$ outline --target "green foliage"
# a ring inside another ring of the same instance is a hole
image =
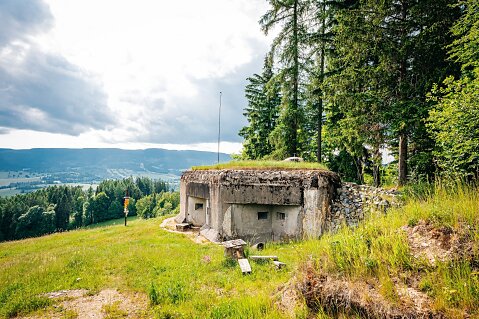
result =
[[[17,223],[16,230],[17,238],[39,236],[39,235],[51,233],[55,231],[55,211],[45,211],[45,209],[37,205],[32,207],[24,214],[19,217]]]
[[[436,108],[430,112],[429,123],[429,128],[436,141],[437,145],[435,154],[437,158],[437,163],[442,173],[456,177],[463,176],[470,178],[479,177],[479,66],[474,72],[474,77],[463,77],[462,79],[454,81],[452,77],[443,82],[446,87],[436,87],[432,92],[443,96],[436,98],[439,102]]]
[[[279,84],[275,79],[272,70],[272,58],[270,54],[265,59],[262,75],[255,74],[247,79],[249,82],[245,89],[245,94],[248,101],[248,106],[245,110],[244,114],[249,124],[242,128],[238,134],[244,138],[243,149],[241,158],[246,159],[260,159],[268,155],[272,152],[272,146],[270,140],[270,135],[276,125],[276,121],[278,116],[278,107],[280,103],[279,88]]]
[[[460,0],[456,5],[463,9],[463,14],[459,20],[453,25],[452,32],[456,38],[450,47],[451,49],[450,53],[452,58],[461,64],[461,68],[467,75],[467,71],[477,69],[479,66],[479,53],[477,49],[479,42],[479,3],[474,0]]]
[[[270,140],[275,150],[274,158],[279,159],[289,156],[301,155],[304,150],[304,104],[301,98],[303,93],[302,80],[303,67],[306,63],[302,48],[306,40],[306,31],[308,6],[306,1],[294,0],[285,2],[274,0],[269,0],[269,9],[260,19],[261,28],[267,34],[274,28],[279,27],[279,31],[272,43],[271,54],[277,60],[279,69],[275,79],[281,83],[281,102],[279,110],[279,125],[274,126]]]
[[[429,113],[429,130],[436,140],[437,146],[435,153],[437,162],[442,174],[463,177],[470,179],[479,177],[479,54],[477,49],[479,45],[479,3],[474,0],[459,1],[459,5],[463,10],[463,15],[452,28],[452,32],[456,38],[450,48],[450,57],[461,64],[462,77],[456,80],[451,76],[444,81],[442,86],[435,86],[432,91],[431,100],[438,102],[437,106]]]
[[[262,75],[254,74],[246,88],[249,105],[245,112],[249,125],[239,133],[245,138],[243,159],[281,159],[295,154],[309,160],[325,161],[347,179],[364,183],[364,173],[370,174],[374,185],[397,183],[403,186],[408,179],[416,182],[433,179],[436,172],[434,153],[435,141],[425,125],[428,114],[435,102],[426,98],[434,84],[458,73],[458,61],[470,75],[477,60],[477,3],[473,0],[462,1],[452,0],[430,0],[407,2],[366,0],[362,1],[285,1],[270,0],[268,9],[259,22],[265,34],[276,28],[277,32]],[[381,150],[385,149],[392,150],[398,161],[397,173],[383,177]],[[458,113],[464,123],[457,126],[463,131],[467,129],[476,113]],[[452,30],[457,39],[453,39],[450,29],[460,16],[461,10],[464,14]],[[447,56],[447,49],[453,42],[450,60]],[[460,160],[464,165],[471,157],[464,156]],[[267,89],[273,87],[275,94],[267,95]],[[275,120],[271,121],[271,110],[274,110]],[[274,106],[267,103],[274,96]],[[468,149],[468,153],[477,153],[476,149]],[[475,125],[470,135],[476,134]],[[445,153],[435,153],[439,158]],[[450,159],[457,155],[449,154]]]
[[[325,162],[330,170],[335,172],[339,174],[342,181],[349,182],[362,183],[362,181],[358,179],[357,168],[356,166],[357,164],[355,160],[347,151],[343,149],[336,154],[329,152],[327,154],[327,159]]]
[[[142,218],[145,219],[158,217],[179,212],[179,204],[180,198],[179,192],[163,192],[159,194],[154,194],[146,196],[140,199],[136,203],[136,207],[137,215]]]
[[[101,182],[95,193],[91,187],[85,193],[80,186],[57,186],[44,188],[31,193],[4,198],[0,198],[0,241],[39,236],[53,232],[73,229],[108,220],[119,218],[123,216],[123,202],[126,190],[130,196],[129,208],[129,216],[136,215],[136,199],[158,192],[164,194],[159,199],[158,211],[154,212],[159,216],[175,211],[179,205],[179,196],[168,192],[169,188],[168,184],[160,180],[152,180],[146,177],[139,177],[135,179],[131,178],[120,180],[108,180]]]

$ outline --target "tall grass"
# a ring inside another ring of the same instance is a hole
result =
[[[303,248],[308,253],[302,257],[312,259],[318,272],[325,274],[333,274],[346,277],[353,281],[361,280],[377,282],[381,292],[386,299],[394,302],[397,296],[393,282],[402,281],[406,282],[413,277],[420,281],[419,288],[433,298],[435,307],[447,313],[449,317],[461,317],[466,312],[479,316],[479,189],[475,186],[459,183],[445,185],[439,183],[429,188],[427,196],[423,193],[419,196],[410,196],[405,206],[391,211],[386,215],[371,215],[355,229],[343,228],[336,234],[325,235],[322,239],[307,242]],[[441,262],[432,265],[424,259],[413,257],[405,233],[400,227],[408,225],[414,226],[420,219],[438,228],[446,227],[459,234],[471,242],[472,251],[468,255],[474,257]]]

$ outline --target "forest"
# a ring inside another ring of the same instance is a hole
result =
[[[142,218],[156,217],[177,211],[179,207],[179,192],[171,192],[169,185],[165,182],[144,177],[131,178],[120,180],[106,180],[101,182],[95,191],[90,187],[86,192],[79,186],[68,186],[64,185],[47,187],[34,192],[10,197],[0,197],[0,241],[13,240],[44,235],[49,233],[66,231],[113,219],[124,217],[124,198],[127,193],[130,198],[128,206],[129,216],[137,215]]]
[[[239,157],[243,159],[283,159],[289,156],[299,156],[308,161],[321,162],[340,174],[343,180],[376,185],[393,184],[402,185],[448,177],[459,178],[468,181],[475,180],[479,175],[479,3],[475,0],[389,0],[383,1],[361,0],[268,0],[269,8],[258,22],[266,35],[272,32],[275,36],[261,71],[249,77],[245,92],[248,103],[244,113],[248,123],[238,134],[244,138],[244,148]],[[385,161],[382,153],[390,153],[395,160]]]

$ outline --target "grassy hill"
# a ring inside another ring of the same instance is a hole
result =
[[[53,302],[41,294],[49,292],[73,289],[88,289],[92,295],[106,288],[114,288],[127,293],[139,292],[153,299],[152,309],[146,311],[145,317],[156,315],[162,318],[203,318],[207,317],[225,318],[234,313],[235,317],[250,318],[278,318],[285,317],[274,308],[271,298],[276,288],[290,279],[292,270],[299,259],[295,245],[271,246],[264,254],[276,253],[289,265],[287,270],[275,271],[270,264],[252,264],[253,275],[243,276],[238,266],[225,260],[222,247],[215,244],[198,244],[181,234],[168,232],[160,228],[160,219],[130,221],[127,227],[116,225],[49,235],[44,237],[0,244],[0,317],[10,317],[50,306]]]
[[[136,317],[180,318],[397,318],[403,315],[411,317],[460,318],[479,316],[479,192],[477,188],[456,186],[451,188],[439,187],[428,194],[408,201],[404,207],[385,214],[373,215],[355,229],[344,228],[335,234],[326,235],[319,239],[296,243],[269,245],[261,254],[276,255],[289,266],[284,270],[275,270],[270,263],[252,263],[253,275],[243,276],[236,264],[227,261],[223,255],[223,247],[213,244],[199,244],[182,234],[167,232],[159,227],[161,219],[132,220],[126,228],[120,224],[50,235],[44,237],[0,244],[0,317],[12,317],[16,315],[40,311],[39,318],[51,316],[52,311],[60,318],[76,318],[78,313],[58,306],[58,302],[47,298],[43,294],[62,290],[85,289],[87,295],[96,296],[109,289],[116,289],[124,296],[137,296],[144,301]],[[106,318],[123,318],[128,315],[113,302],[102,308]]]

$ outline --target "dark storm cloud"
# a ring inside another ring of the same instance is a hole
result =
[[[3,48],[5,56],[0,63],[0,126],[19,129],[26,129],[75,135],[79,134],[92,128],[104,128],[111,123],[111,118],[107,112],[106,97],[97,81],[77,68],[62,57],[43,52],[33,43],[29,43],[29,36],[48,30],[52,24],[52,18],[48,6],[38,1],[13,0],[0,2],[0,53]]]
[[[0,126],[22,129],[26,129],[75,135],[92,128],[104,128],[107,124],[111,123],[110,116],[106,111],[106,96],[93,81],[63,58],[42,53],[30,48],[21,65],[21,71],[16,68],[12,71],[0,66]]]

